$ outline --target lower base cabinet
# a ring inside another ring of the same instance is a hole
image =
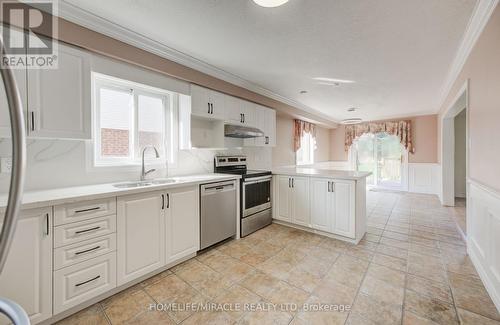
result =
[[[53,237],[52,228],[52,207],[39,209],[22,211],[20,217],[15,234],[4,269],[0,277],[0,296],[17,302],[24,308],[33,323],[37,323],[52,317],[52,243]],[[11,323],[4,316],[0,316],[0,324],[7,324]]]
[[[200,249],[200,232],[199,191],[199,187],[185,188],[175,189],[167,193],[168,204],[166,210],[166,225],[165,229],[166,239],[166,263],[170,263],[180,259],[196,252]]]
[[[54,272],[54,313],[56,314],[68,309],[106,292],[116,287],[116,253],[113,252],[87,261],[70,266]]]
[[[276,175],[274,178],[274,202],[273,200],[274,213],[273,217],[278,220],[284,221],[293,224],[326,232],[356,240],[356,181],[352,180],[343,180],[318,177],[302,177],[282,175]]]
[[[199,225],[200,221],[199,212],[199,187],[190,187],[173,189],[165,192],[160,191],[121,197],[117,199],[117,284],[121,285],[154,271],[166,265],[198,251],[200,246]]]
[[[122,285],[133,280],[149,273],[165,265],[165,246],[164,242],[165,234],[165,215],[166,203],[165,193],[161,192],[148,192],[149,193],[118,197],[117,204],[117,284]]]

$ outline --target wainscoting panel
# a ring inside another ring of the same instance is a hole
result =
[[[408,163],[408,171],[409,177],[408,188],[409,192],[431,194],[439,194],[440,165],[433,163]]]
[[[467,201],[467,215],[468,253],[496,307],[500,311],[500,209],[500,194],[489,188],[483,185],[473,181],[469,181],[469,191]]]

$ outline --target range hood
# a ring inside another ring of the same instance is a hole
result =
[[[252,127],[240,126],[242,125],[225,124],[224,127],[224,136],[226,137],[239,138],[253,138],[262,137],[265,135],[264,134],[260,129]]]

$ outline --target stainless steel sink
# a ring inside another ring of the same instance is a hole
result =
[[[174,179],[156,179],[158,180],[138,181],[121,183],[113,184],[114,187],[119,188],[135,188],[151,186],[156,185],[160,185],[173,183],[178,182]]]

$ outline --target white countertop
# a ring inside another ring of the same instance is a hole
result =
[[[337,179],[353,180],[357,180],[365,178],[373,174],[369,172],[362,172],[347,170],[340,170],[324,168],[305,167],[293,166],[287,167],[277,167],[272,170],[273,174],[284,175],[298,176],[321,177]]]
[[[82,200],[88,200],[147,192],[198,184],[237,179],[242,177],[238,175],[222,174],[202,174],[188,176],[172,177],[175,181],[174,183],[162,184],[131,188],[117,188],[112,185],[120,182],[115,183],[91,185],[63,188],[35,191],[28,191],[24,192],[22,209],[26,209],[43,207],[69,203]],[[0,213],[4,211],[7,204],[7,195],[0,195]]]

